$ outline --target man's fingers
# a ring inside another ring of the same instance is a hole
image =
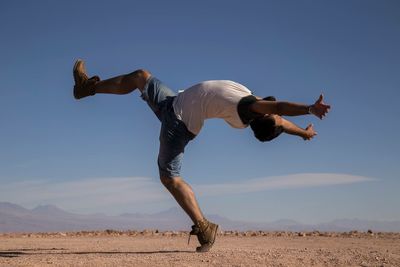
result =
[[[324,97],[325,96],[321,93],[318,99],[313,106],[313,110],[314,109],[312,113],[318,117],[318,118],[322,120],[330,110],[331,106],[327,104],[323,103]]]
[[[317,101],[315,102],[320,103],[323,101],[323,94],[320,94],[320,95]]]

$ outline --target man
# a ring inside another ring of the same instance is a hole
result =
[[[281,115],[294,116],[312,114],[322,119],[329,110],[331,106],[324,104],[322,94],[313,105],[307,105],[278,101],[273,97],[261,98],[253,96],[250,90],[244,86],[235,82],[223,80],[202,82],[180,93],[176,94],[146,70],[139,69],[129,74],[119,76],[102,81],[98,76],[88,77],[82,60],[77,60],[73,69],[73,74],[75,82],[74,91],[74,98],[79,99],[100,93],[111,94],[127,94],[137,89],[141,90],[141,96],[147,103],[161,122],[160,141],[158,164],[161,181],[194,223],[190,235],[196,235],[200,244],[195,251],[204,252],[209,250],[214,243],[218,229],[218,225],[208,221],[201,211],[191,187],[183,180],[180,174],[181,164],[185,146],[198,134],[202,127],[205,119],[212,118],[222,118],[234,128],[244,128],[250,125],[257,139],[261,141],[269,141],[284,133],[300,136],[305,140],[311,140],[316,134],[311,123],[304,129],[281,117]]]

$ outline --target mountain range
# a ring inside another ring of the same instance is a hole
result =
[[[103,214],[94,214],[86,215],[71,213],[63,210],[53,205],[40,205],[33,209],[28,209],[18,205],[6,202],[0,202],[0,232],[47,232],[70,231],[95,230],[103,230],[107,229],[124,230],[133,229],[131,230],[157,229],[162,231],[167,230],[189,230],[191,223],[185,214],[179,208],[173,208],[160,212],[152,214],[134,213],[127,213],[116,216],[111,216]],[[309,224],[304,224],[291,220],[286,219],[270,222],[250,222],[233,220],[217,215],[207,215],[210,220],[219,224],[223,230],[237,230],[241,231],[252,230],[275,231],[335,231],[342,232],[354,230],[363,231],[367,230],[388,232],[400,232],[400,221],[374,221],[355,219],[342,219],[313,225]]]

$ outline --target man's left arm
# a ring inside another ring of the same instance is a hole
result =
[[[272,115],[272,114],[288,116],[298,116],[303,115],[312,114],[316,116],[321,119],[326,116],[330,109],[330,105],[325,104],[323,101],[323,95],[321,94],[316,102],[312,105],[308,105],[289,102],[277,101],[273,101],[259,100],[253,103],[250,107],[252,111],[263,115],[268,114]]]

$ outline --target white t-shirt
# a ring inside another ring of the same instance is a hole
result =
[[[196,135],[199,133],[204,123],[204,119],[215,118],[222,118],[230,125],[235,128],[244,128],[248,125],[243,124],[237,112],[237,106],[241,98],[251,95],[251,91],[241,84],[227,80],[214,80],[212,81],[206,81],[193,86],[179,93],[175,98],[173,102],[174,111],[178,119],[182,120],[185,124],[189,131]]]

